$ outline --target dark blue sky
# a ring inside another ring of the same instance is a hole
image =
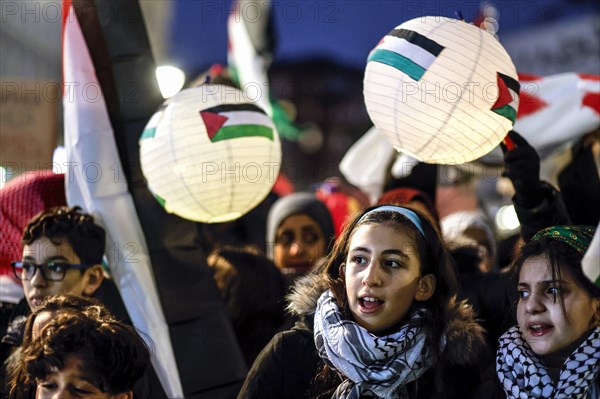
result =
[[[460,9],[466,21],[471,21],[478,14],[482,1],[452,1],[428,0],[410,1],[388,0],[274,0],[274,12],[276,40],[275,62],[317,57],[325,57],[362,69],[368,53],[385,33],[406,20],[425,15],[437,15],[454,18],[455,11]],[[226,24],[231,0],[200,1],[196,0],[178,0],[174,5],[174,21],[169,39],[170,53],[169,60],[188,71],[195,73],[216,62],[225,63],[227,39]],[[597,2],[585,0],[498,0],[489,2],[495,4],[500,13],[498,34],[501,40],[504,33],[598,10]]]

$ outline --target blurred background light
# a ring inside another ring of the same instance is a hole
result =
[[[495,219],[497,228],[502,232],[510,232],[514,231],[519,228],[520,224],[515,209],[513,205],[507,205],[501,207],[496,214]]]
[[[185,73],[180,69],[176,67],[172,66],[159,66],[156,70],[156,74],[159,86],[162,96],[166,99],[171,97],[179,92],[183,87],[185,83]]]

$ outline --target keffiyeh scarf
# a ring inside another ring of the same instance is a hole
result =
[[[589,336],[567,359],[562,367],[559,380],[555,385],[541,360],[532,350],[523,338],[517,326],[508,330],[499,340],[499,346],[496,358],[496,367],[498,378],[509,399],[535,399],[539,398],[558,399],[579,399],[598,398],[600,395],[597,379],[600,372],[600,327],[595,328]]]
[[[406,384],[417,379],[434,364],[435,356],[431,348],[428,330],[422,327],[416,327],[411,323],[405,324],[398,332],[385,336],[375,336],[354,322],[343,318],[330,290],[321,295],[317,305],[314,324],[314,337],[317,350],[324,361],[348,378],[337,389],[331,398],[357,399],[362,396],[368,396],[389,399],[401,399],[407,397]],[[418,310],[409,317],[412,322],[428,317],[427,310]]]

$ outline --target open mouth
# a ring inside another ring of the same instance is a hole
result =
[[[366,313],[371,313],[375,312],[380,309],[384,305],[384,301],[372,296],[359,297],[358,302],[361,312]]]
[[[528,324],[528,330],[530,335],[537,337],[542,336],[550,331],[553,327],[550,325],[542,323],[532,323]]]

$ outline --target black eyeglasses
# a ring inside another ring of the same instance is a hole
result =
[[[73,264],[62,262],[50,262],[39,265],[32,262],[24,261],[18,261],[14,262],[11,262],[15,277],[20,280],[31,280],[34,276],[38,268],[44,279],[48,281],[61,281],[65,278],[66,272],[70,269],[84,270],[90,267],[92,265],[82,264]]]

